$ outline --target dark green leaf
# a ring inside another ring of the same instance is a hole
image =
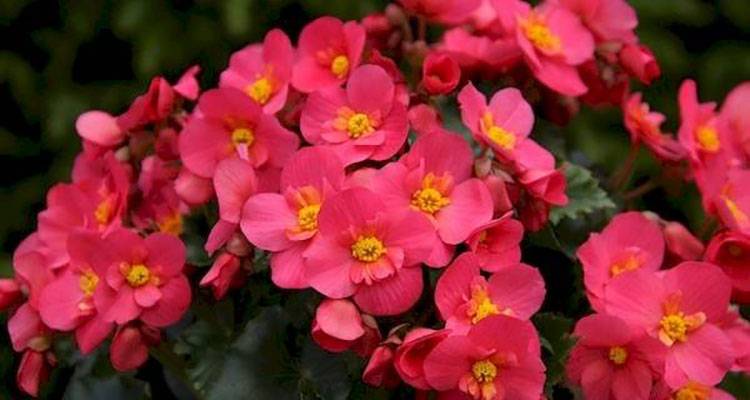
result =
[[[599,187],[598,180],[593,177],[590,171],[574,164],[569,163],[565,163],[564,166],[567,183],[567,193],[569,200],[568,204],[563,207],[553,208],[550,213],[550,221],[554,224],[558,224],[562,219],[567,218],[574,219],[584,214],[589,214],[599,210],[614,209],[616,206],[604,190]]]

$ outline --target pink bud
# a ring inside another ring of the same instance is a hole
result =
[[[681,261],[692,261],[700,259],[704,252],[705,248],[702,242],[696,237],[686,228],[681,224],[677,222],[667,222],[663,229],[664,236],[666,241],[666,245],[668,252],[677,257]]]
[[[432,95],[445,94],[450,92],[455,89],[459,82],[461,75],[461,71],[457,62],[451,57],[446,54],[440,53],[429,53],[424,61],[422,70],[423,74],[422,79],[422,85],[428,94]]]
[[[326,299],[317,308],[312,328],[312,337],[319,346],[330,352],[342,352],[350,348],[366,333],[364,324],[361,316],[356,306],[349,300],[343,300]]]
[[[139,329],[131,324],[120,328],[116,333],[112,341],[110,349],[110,359],[113,366],[118,371],[123,372],[136,369],[146,362],[148,355],[148,348],[145,342],[144,337]]]
[[[216,301],[222,299],[226,294],[236,276],[240,270],[240,260],[232,254],[228,253],[221,253],[216,259],[210,269],[203,278],[200,283],[201,286],[211,286]]]
[[[362,380],[369,385],[377,387],[392,388],[396,387],[399,383],[400,379],[393,365],[394,351],[390,345],[383,345],[375,349],[363,373]]]
[[[660,67],[656,59],[650,49],[644,45],[640,44],[626,44],[619,53],[620,63],[629,74],[637,78],[643,83],[648,85],[655,79],[659,77],[661,73]]]
[[[49,370],[44,352],[39,352],[31,350],[27,350],[23,355],[22,359],[17,372],[16,381],[19,388],[25,393],[33,397],[37,397],[38,395],[40,384],[47,380],[49,374]]]
[[[199,177],[183,167],[175,181],[175,189],[179,197],[186,203],[192,206],[197,206],[207,202],[213,197],[213,186],[211,180]]]
[[[19,286],[17,281],[14,279],[0,279],[0,311],[3,311],[20,299],[22,293]]]
[[[408,112],[408,117],[411,127],[419,134],[425,134],[441,128],[441,124],[440,117],[436,109],[429,105],[425,104],[419,104],[410,108]]]

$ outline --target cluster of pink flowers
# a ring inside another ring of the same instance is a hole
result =
[[[712,104],[698,104],[694,84],[687,82],[679,95],[683,121],[677,142],[660,132],[661,114],[650,112],[637,93],[628,97],[630,77],[648,84],[660,74],[656,60],[635,35],[636,15],[624,0],[548,0],[535,7],[519,0],[405,0],[359,22],[322,17],[304,27],[295,46],[282,30],[271,30],[263,41],[234,52],[216,87],[200,93],[194,66],[174,85],[158,77],[122,116],[94,110],[81,115],[75,126],[84,143],[69,182],[52,187],[35,232],[18,247],[13,260],[15,278],[0,280],[0,306],[15,309],[8,325],[15,351],[23,353],[17,384],[33,396],[56,360],[50,346],[56,335],[71,331],[82,354],[90,353],[114,333],[109,352],[113,367],[122,371],[138,368],[161,338],[160,330],[181,320],[191,304],[191,291],[205,286],[218,300],[248,280],[255,251],[267,254],[273,283],[283,289],[312,289],[323,296],[310,330],[314,341],[329,352],[353,351],[368,360],[362,379],[370,385],[392,387],[403,381],[421,393],[438,390],[444,398],[540,400],[546,377],[538,333],[529,319],[542,307],[546,286],[537,268],[521,263],[523,231],[538,231],[547,224],[552,207],[567,205],[565,174],[551,153],[531,138],[535,119],[532,103],[557,122],[568,120],[580,103],[622,105],[634,143],[644,143],[666,162],[687,161],[709,212],[726,227],[705,247],[680,224],[654,221],[638,213],[621,214],[579,249],[587,295],[596,314],[580,320],[574,333],[581,338],[568,364],[568,376],[590,399],[720,399],[712,387],[731,369],[748,371],[750,331],[728,301],[750,297],[750,170],[750,146],[736,132],[750,132],[750,119],[743,113],[750,87],[738,87],[718,114]],[[203,274],[186,264],[186,247],[180,239],[185,215],[214,200],[220,213],[204,244],[214,264]],[[428,292],[442,323],[436,327],[398,325],[383,336],[376,317],[401,315],[410,309]],[[451,93],[457,100],[466,137],[443,126],[438,105]],[[470,82],[475,78],[504,79],[508,86],[486,96]],[[449,27],[432,47],[423,42],[427,22]],[[395,60],[415,65],[421,79],[411,83]],[[433,269],[443,269],[432,292],[426,278]],[[409,23],[414,16],[422,27],[417,41]]]

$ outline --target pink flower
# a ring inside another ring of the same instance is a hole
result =
[[[160,334],[158,330],[144,325],[140,326],[129,324],[118,329],[112,341],[110,348],[110,358],[112,365],[117,371],[124,372],[137,369],[147,361],[148,357],[148,347],[157,344],[160,340]]]
[[[348,300],[325,299],[318,307],[312,325],[312,339],[320,346],[329,352],[342,352],[351,348],[363,356],[368,356],[381,339],[375,320],[366,314],[360,314],[356,306]]]
[[[497,39],[493,39],[485,35],[478,35],[470,33],[465,28],[454,28],[445,32],[438,47],[442,51],[448,53],[455,59],[464,70],[497,71],[505,71],[522,59],[522,53],[516,44],[514,39],[502,37]]]
[[[377,347],[370,357],[362,375],[362,381],[371,386],[392,389],[399,385],[400,380],[393,364],[394,351],[391,345],[386,344]]]
[[[406,10],[412,13],[421,15],[432,21],[453,25],[463,23],[479,6],[482,0],[448,0],[444,1],[432,0],[398,0]]]
[[[360,64],[366,37],[364,28],[356,22],[352,21],[344,23],[338,19],[328,16],[324,16],[313,21],[304,27],[299,37],[298,50],[298,58],[293,68],[292,77],[292,84],[294,88],[304,93],[310,93],[320,89],[337,86],[344,82],[352,71]]]
[[[191,206],[196,206],[204,204],[208,202],[214,194],[211,180],[206,178],[201,177],[193,173],[189,169],[182,167],[174,183],[174,188],[181,200]]]
[[[638,23],[636,12],[625,0],[560,0],[561,4],[579,16],[588,29],[593,33],[597,42],[611,42],[634,43],[637,39],[634,30]]]
[[[316,146],[302,149],[295,154],[282,171],[281,180],[282,193],[263,193],[253,196],[245,203],[240,224],[242,231],[249,241],[259,248],[272,252],[271,259],[272,280],[278,286],[284,288],[303,288],[308,287],[302,255],[318,232],[320,210],[330,196],[342,188],[344,177],[344,167],[334,153],[327,147]]]
[[[595,314],[582,318],[576,325],[574,336],[579,337],[566,366],[568,379],[576,385],[581,385],[586,398],[603,400],[616,399],[649,400],[653,381],[659,378],[663,366],[665,349],[658,341],[634,330],[618,317],[602,314]]]
[[[736,292],[750,292],[750,238],[744,235],[730,231],[726,231],[714,236],[708,246],[705,256],[706,260],[722,268],[724,272],[730,279],[733,287]]]
[[[726,120],[730,129],[734,131],[734,135],[739,139],[739,146],[744,153],[746,157],[750,157],[750,114],[746,113],[747,106],[750,102],[750,82],[744,82],[735,87],[726,97],[721,108],[721,117]]]
[[[712,102],[699,104],[697,93],[697,87],[694,81],[687,80],[682,83],[679,92],[679,105],[681,121],[678,136],[679,141],[687,151],[692,161],[698,162],[732,149],[729,130],[724,122],[715,112],[716,104]]]
[[[89,237],[78,237],[79,245],[87,249],[85,262],[89,265],[100,279],[94,291],[94,305],[105,321],[121,324],[137,319],[155,327],[164,327],[179,321],[189,305],[191,297],[190,286],[182,271],[185,261],[185,247],[181,241],[174,236],[160,233],[152,234],[144,239],[132,231],[125,229],[120,229],[113,232],[104,239]]]
[[[240,158],[249,162],[256,168],[266,167],[281,168],[288,160],[300,144],[298,137],[281,126],[275,117],[264,114],[260,106],[238,89],[230,88],[208,90],[199,99],[196,111],[180,135],[179,144],[180,152],[183,163],[193,173],[204,178],[211,178],[218,162],[226,158]]]
[[[470,148],[464,139],[458,135],[444,131],[434,131],[419,136],[408,153],[398,162],[391,163],[380,170],[369,186],[378,193],[390,208],[417,211],[431,221],[437,232],[438,241],[433,253],[427,263],[432,266],[444,266],[450,261],[454,246],[466,240],[473,230],[489,221],[492,216],[492,201],[488,190],[479,179],[471,178],[473,155]]]
[[[0,312],[7,310],[11,306],[17,302],[22,298],[22,294],[20,284],[16,279],[12,278],[2,278],[0,281]]]
[[[461,70],[457,62],[451,57],[445,54],[432,52],[428,54],[423,63],[422,70],[422,78],[421,85],[429,95],[434,95],[445,94],[450,92],[455,89],[459,82],[461,75]]]
[[[241,260],[233,254],[227,252],[223,252],[215,259],[211,267],[204,277],[200,280],[200,286],[210,286],[213,292],[214,298],[218,300],[222,299],[226,294],[230,287],[237,287],[245,282],[241,273]]]
[[[461,91],[458,96],[463,124],[472,132],[475,140],[481,144],[491,146],[496,155],[505,160],[513,160],[517,152],[522,151],[525,140],[531,132],[534,122],[534,116],[531,107],[522,96],[520,91],[515,88],[507,88],[494,93],[488,105],[483,95],[469,82]]]
[[[540,273],[535,268],[522,264],[501,268],[487,280],[481,275],[477,259],[472,253],[463,253],[448,267],[438,281],[435,291],[435,301],[441,316],[446,322],[446,327],[456,334],[464,333],[484,319],[493,315],[505,315],[524,320],[528,319],[541,307],[545,293],[545,285]]]
[[[479,400],[504,399],[537,400],[541,398],[545,378],[544,373],[545,367],[540,358],[539,340],[532,323],[504,316],[491,316],[471,328],[467,335],[448,336],[429,353],[424,363],[424,370],[427,383],[433,388],[441,392],[457,391],[465,397]]]
[[[661,273],[645,270],[635,271],[611,282],[605,290],[606,313],[618,316],[632,326],[660,341],[666,348],[664,379],[670,387],[676,388],[692,380],[711,385],[719,382],[735,361],[731,341],[716,323],[724,317],[728,309],[731,287],[729,279],[715,265],[699,262],[685,262],[674,268]]]
[[[685,399],[690,400],[735,400],[735,397],[720,389],[706,385],[697,382],[691,381],[680,387],[675,389],[671,389],[667,386],[662,384],[655,389],[650,399],[653,400],[681,400]]]
[[[221,73],[219,87],[231,87],[241,90],[261,106],[266,113],[272,114],[282,109],[286,102],[289,81],[291,80],[294,52],[290,40],[284,32],[278,29],[273,29],[267,33],[262,44],[252,44],[233,54],[229,61],[229,67]]]
[[[345,89],[335,87],[313,93],[309,96],[301,115],[300,126],[303,135],[308,142],[318,145],[326,145],[332,148],[345,165],[368,159],[383,160],[390,158],[401,148],[406,139],[408,128],[407,111],[405,105],[396,101],[394,80],[381,68],[373,65],[365,65],[353,71]]]
[[[39,388],[49,377],[50,367],[56,365],[56,360],[52,352],[40,352],[33,350],[27,350],[24,353],[18,368],[16,378],[16,382],[19,389],[30,396],[35,397],[39,396]]]
[[[750,184],[750,169],[740,170],[736,169],[728,172],[727,182],[721,188],[714,201],[717,213],[724,225],[731,229],[744,234],[750,236]]]
[[[411,210],[396,210],[387,208],[378,195],[364,188],[354,188],[345,190],[326,200],[321,209],[318,221],[319,235],[304,253],[306,277],[310,285],[325,296],[333,298],[343,298],[351,296],[360,309],[372,315],[394,315],[405,311],[415,303],[421,294],[423,285],[420,263],[427,259],[434,242],[434,230],[427,219],[422,215]]]
[[[705,247],[701,240],[696,237],[683,225],[678,222],[663,222],[663,231],[667,253],[667,261],[664,263],[669,266],[673,266],[683,261],[695,261],[701,259],[705,251]]]
[[[109,147],[117,145],[125,139],[126,132],[118,125],[116,118],[105,112],[96,110],[92,110],[84,113],[79,116],[76,121],[76,131],[82,138],[101,146]]]
[[[470,250],[474,254],[481,269],[488,272],[495,272],[505,267],[518,264],[521,259],[521,254],[520,243],[523,238],[524,229],[522,224],[508,215],[501,218],[493,220],[479,227],[471,234],[467,240]]]
[[[664,239],[661,231],[657,224],[648,219],[639,212],[629,212],[615,216],[601,233],[592,233],[589,238],[577,251],[577,255],[583,266],[586,293],[594,310],[603,311],[603,300],[605,287],[625,275],[635,270],[641,269],[649,271],[657,271],[661,266],[664,255]]]
[[[398,346],[394,358],[394,367],[403,381],[415,388],[421,390],[427,390],[431,389],[425,377],[424,366],[425,359],[434,348],[434,347],[451,334],[451,330],[434,330],[426,328],[417,327],[407,333],[403,340],[403,343]]]
[[[620,63],[627,72],[641,81],[645,85],[651,84],[653,80],[657,79],[661,74],[661,69],[655,57],[649,48],[642,44],[626,44],[621,50],[619,54],[619,59]]]
[[[497,12],[503,28],[515,35],[516,42],[523,53],[527,64],[536,78],[549,88],[563,95],[574,96],[583,95],[587,90],[575,67],[592,58],[594,49],[594,41],[592,35],[583,25],[577,16],[557,2],[545,2],[533,9],[530,5],[519,0],[493,0],[493,4]]]
[[[44,352],[50,348],[52,331],[42,321],[37,310],[28,302],[20,306],[8,320],[7,327],[11,342],[14,351],[19,352],[29,349],[40,352]]]
[[[623,104],[623,110],[624,124],[630,134],[631,140],[634,144],[643,142],[659,159],[666,161],[678,161],[682,159],[686,156],[685,150],[680,143],[670,136],[662,132],[660,127],[666,118],[662,113],[651,111],[649,105],[642,101],[642,97],[641,93],[633,93]]]

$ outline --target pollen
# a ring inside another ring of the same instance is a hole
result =
[[[686,385],[675,392],[672,398],[675,400],[708,400],[711,396],[711,391],[709,387],[703,385],[696,382],[691,382]]]
[[[412,206],[426,213],[434,214],[451,203],[450,198],[444,195],[451,183],[450,177],[446,176],[438,177],[429,172],[423,179],[422,188],[417,190],[412,194],[411,201]]]
[[[352,256],[359,261],[367,263],[371,263],[379,260],[387,251],[387,250],[381,240],[374,236],[370,235],[368,236],[359,236],[355,242],[351,247]]]
[[[99,278],[94,272],[89,270],[80,275],[79,282],[79,287],[86,297],[92,296],[99,282]]]
[[[529,41],[538,49],[548,53],[558,53],[561,49],[562,45],[560,37],[556,35],[552,32],[547,24],[540,16],[533,15],[522,22],[521,26],[524,34]]]
[[[722,195],[721,198],[733,218],[737,224],[742,225],[747,224],[750,220],[748,216],[737,204],[729,195]]]
[[[135,288],[140,287],[148,283],[151,279],[151,272],[148,267],[143,264],[130,264],[121,269],[126,280],[130,286]]]
[[[482,121],[487,137],[494,143],[502,149],[508,151],[515,149],[517,138],[513,133],[499,126],[494,124],[494,119],[491,113],[488,112],[483,115]]]
[[[330,64],[330,70],[336,77],[340,79],[345,77],[348,73],[350,66],[350,62],[347,56],[343,55],[339,55],[334,57]]]
[[[318,214],[320,210],[321,206],[320,204],[310,204],[299,209],[298,214],[298,224],[301,229],[305,231],[311,231],[317,229]]]
[[[482,287],[474,287],[472,290],[472,297],[469,303],[467,314],[471,319],[472,324],[476,324],[487,317],[501,314],[501,312],[497,305],[493,303],[488,294],[487,290]]]
[[[254,141],[254,134],[252,130],[248,128],[237,128],[232,131],[232,141],[236,146],[241,145],[245,145],[250,146]]]
[[[720,150],[720,140],[717,132],[715,128],[709,125],[700,125],[695,131],[695,137],[698,143],[698,146],[703,150],[707,152],[714,153]]]
[[[98,205],[94,212],[94,217],[97,223],[101,226],[108,224],[112,216],[113,212],[112,201],[109,199],[105,199]]]
[[[628,358],[628,354],[627,350],[623,347],[619,346],[614,346],[609,349],[608,357],[610,361],[617,365],[621,365],[625,363]]]
[[[350,137],[353,138],[358,138],[366,134],[370,133],[374,131],[371,121],[368,115],[363,113],[355,113],[347,119],[346,128]]]
[[[183,231],[183,224],[182,217],[179,213],[175,212],[161,219],[157,222],[157,226],[160,232],[170,234],[176,236],[181,235]]]
[[[497,375],[497,367],[490,361],[488,360],[476,361],[472,366],[472,372],[473,376],[478,383],[492,383]]]
[[[266,77],[261,77],[245,88],[245,93],[258,103],[264,105],[268,102],[273,92],[273,86],[270,80]]]
[[[642,266],[642,262],[640,258],[635,254],[631,254],[626,257],[613,263],[610,268],[611,277],[615,277],[625,272],[636,270]]]

